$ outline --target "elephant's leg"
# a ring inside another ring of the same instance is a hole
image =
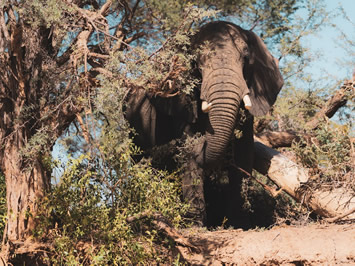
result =
[[[238,129],[243,132],[242,137],[233,141],[233,160],[232,164],[229,168],[229,199],[227,205],[227,215],[229,222],[227,223],[235,227],[241,227],[245,228],[249,226],[249,219],[243,211],[243,205],[244,201],[241,195],[241,187],[243,179],[249,177],[248,173],[251,174],[252,170],[254,154],[253,125],[253,117],[249,115],[243,125]]]
[[[188,213],[187,212],[187,217],[192,219],[195,224],[201,226],[205,224],[206,218],[205,200],[204,196],[203,181],[203,169],[196,164],[198,163],[194,160],[189,160],[191,161],[186,162],[184,166],[184,172],[182,180],[182,187],[183,197],[190,205],[190,209]]]

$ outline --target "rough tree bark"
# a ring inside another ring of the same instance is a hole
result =
[[[39,69],[38,64],[41,65],[38,60],[34,60],[38,54],[36,50],[43,44],[40,31],[33,31],[24,25],[17,24],[13,13],[9,11],[9,24],[12,23],[12,28],[10,46],[9,52],[2,55],[1,62],[1,66],[5,68],[1,80],[1,95],[0,110],[3,117],[0,129],[0,140],[1,144],[0,149],[1,168],[5,175],[7,190],[7,207],[8,211],[7,232],[7,237],[9,241],[23,240],[34,227],[34,218],[36,211],[37,197],[42,196],[48,188],[49,178],[39,158],[33,158],[29,164],[21,153],[30,139],[40,127],[36,122],[36,118],[31,116],[26,119],[25,108],[32,104],[36,104],[34,99],[40,88],[39,84],[33,84],[30,78],[38,78],[41,73],[33,73],[33,68]],[[25,39],[31,41],[31,47],[23,48]],[[31,40],[27,39],[32,35]]]
[[[0,10],[0,52],[0,66],[2,70],[0,77],[0,167],[5,176],[7,192],[7,230],[5,234],[8,242],[19,242],[27,238],[35,227],[38,204],[49,188],[51,174],[45,165],[44,160],[49,153],[55,141],[75,118],[75,114],[83,110],[71,97],[78,92],[72,91],[73,77],[70,78],[69,72],[65,74],[72,67],[68,62],[60,64],[56,61],[56,52],[52,42],[53,32],[45,26],[33,27],[20,18],[20,13],[16,14],[12,6],[8,5]],[[59,87],[63,82],[68,86],[64,89]]]
[[[20,154],[21,148],[18,146],[10,142],[4,150],[3,167],[6,180],[7,196],[8,222],[7,220],[7,237],[9,241],[13,242],[18,240],[22,240],[29,236],[36,225],[35,221],[38,199],[41,199],[49,188],[49,175],[42,163],[39,159],[36,159],[27,170],[23,165],[22,155]],[[21,143],[21,140],[17,142]]]

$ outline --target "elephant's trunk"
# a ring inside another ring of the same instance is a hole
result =
[[[234,63],[233,68],[227,67],[224,60],[224,67],[218,68],[220,69],[213,68],[208,71],[203,71],[203,78],[202,89],[207,93],[203,95],[203,100],[206,100],[211,105],[208,113],[211,130],[207,131],[205,145],[202,150],[197,159],[198,163],[202,165],[210,165],[219,161],[224,155],[233,135],[236,121],[239,111],[241,99],[249,92],[242,73],[242,66]],[[217,63],[215,59],[213,63]]]
[[[240,96],[233,92],[237,90],[228,86],[224,86],[225,84],[219,85],[224,87],[218,90],[220,91],[213,93],[209,101],[212,105],[211,109],[209,113],[209,120],[212,128],[211,132],[206,132],[206,145],[202,155],[204,156],[203,160],[205,164],[210,164],[215,162],[219,160],[225,152],[230,141],[232,136],[235,123],[239,108]],[[223,96],[223,94],[228,94],[233,96],[229,97]]]

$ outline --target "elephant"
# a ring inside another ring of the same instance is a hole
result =
[[[223,214],[232,222],[237,219],[240,202],[237,192],[243,178],[248,177],[252,170],[253,160],[253,122],[254,116],[261,116],[266,114],[274,103],[283,85],[283,79],[279,70],[278,62],[269,52],[261,38],[251,31],[245,30],[233,23],[222,21],[216,21],[205,24],[192,38],[191,45],[192,50],[198,50],[198,55],[195,63],[197,71],[191,74],[201,79],[200,85],[190,94],[181,93],[173,97],[166,98],[152,95],[141,89],[131,89],[125,98],[125,117],[136,133],[135,142],[145,151],[149,152],[153,147],[161,146],[175,140],[174,145],[182,145],[188,136],[201,135],[201,140],[194,144],[191,155],[183,166],[184,170],[182,178],[182,196],[191,204],[191,211],[189,215],[197,224],[204,225],[213,218],[213,213],[209,212],[209,206],[216,205],[212,187],[211,173],[216,169],[225,169],[228,174],[228,188],[222,206],[226,210]],[[235,131],[243,133],[241,137],[236,137]],[[208,191],[212,191],[207,197]]]

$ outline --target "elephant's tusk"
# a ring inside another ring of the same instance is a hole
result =
[[[248,110],[250,110],[252,106],[250,98],[248,94],[246,94],[243,98],[245,108]]]
[[[209,103],[205,101],[203,101],[202,104],[201,108],[204,113],[205,113],[209,112],[212,106],[212,103]]]

